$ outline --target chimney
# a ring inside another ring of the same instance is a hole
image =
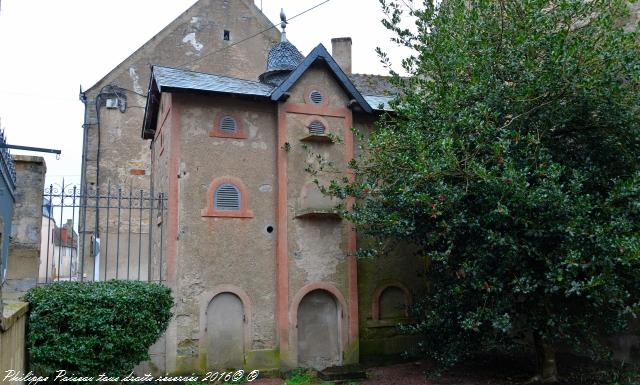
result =
[[[331,40],[332,44],[332,55],[338,64],[347,75],[351,75],[352,71],[352,55],[351,51],[352,45],[352,39],[349,37],[344,37],[340,38],[334,38]]]

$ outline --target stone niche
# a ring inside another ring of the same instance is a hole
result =
[[[307,218],[305,219],[317,218],[340,219],[339,211],[336,208],[338,202],[330,197],[323,194],[315,183],[311,182],[304,185],[298,198],[295,213],[296,218]]]

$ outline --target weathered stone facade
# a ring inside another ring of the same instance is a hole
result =
[[[191,69],[197,71],[217,73],[247,79],[256,79],[263,70],[266,55],[271,45],[279,39],[278,29],[273,29],[240,44],[236,43],[269,27],[271,23],[250,0],[200,0],[82,95],[85,105],[85,135],[83,155],[82,176],[84,183],[105,185],[110,181],[115,185],[126,185],[145,189],[149,189],[150,157],[148,143],[139,140],[139,132],[142,122],[148,84],[150,65],[161,65]],[[115,105],[106,106],[109,98]]]
[[[300,366],[322,368],[401,354],[411,346],[412,338],[398,335],[395,326],[399,320],[408,320],[406,310],[417,287],[420,262],[400,253],[368,263],[357,263],[355,256],[357,238],[352,226],[334,213],[335,203],[319,192],[314,180],[326,183],[341,174],[323,173],[312,175],[304,169],[317,153],[333,163],[342,175],[349,175],[346,165],[358,148],[351,127],[370,133],[377,116],[385,111],[372,109],[324,47],[318,46],[294,71],[278,69],[275,79],[287,79],[283,97],[273,100],[276,90],[256,82],[221,84],[230,80],[206,77],[203,84],[213,84],[214,90],[199,89],[192,72],[158,68],[152,75],[158,102],[148,102],[143,135],[151,140],[153,189],[168,196],[166,215],[156,221],[166,234],[166,243],[154,245],[156,257],[164,249],[163,267],[176,298],[176,314],[163,341],[153,349],[165,348],[164,364],[159,353],[153,365],[172,373],[203,372],[213,368],[284,369]],[[237,194],[232,210],[219,207],[219,187],[226,186]],[[337,39],[333,49],[348,72],[350,53],[342,46],[351,39]],[[166,73],[197,85],[174,90],[161,78]],[[224,133],[222,121],[233,120],[233,129]],[[311,129],[320,122],[322,133]]]
[[[42,196],[46,167],[43,157],[13,155],[13,162],[16,170],[15,191],[8,192],[5,188],[3,199],[15,199],[12,216],[8,221],[11,223],[11,235],[9,245],[9,255],[6,276],[6,283],[0,285],[1,292],[0,301],[4,306],[0,306],[0,373],[2,373],[3,383],[16,384],[22,383],[11,378],[12,373],[24,373],[27,366],[25,337],[28,314],[28,304],[19,300],[26,291],[35,286],[38,274],[39,255],[41,238],[40,231],[42,212]],[[1,236],[5,243],[9,238],[4,229]]]
[[[246,41],[236,45],[239,41],[265,30],[272,24],[250,0],[200,0],[170,24],[92,87],[80,95],[85,105],[82,171],[82,185],[106,191],[109,185],[129,191],[149,190],[151,153],[148,144],[138,138],[142,122],[151,65],[161,65],[191,69],[195,71],[212,72],[247,79],[256,79],[263,69],[266,55],[271,45],[279,39],[279,31],[274,28]],[[119,229],[112,222],[108,227],[105,213],[101,211],[99,221],[99,233],[102,237],[100,271],[113,278],[119,270],[121,278],[127,267],[121,263],[117,267],[113,262],[106,267],[106,251],[116,251],[118,232],[127,237],[126,229]],[[90,239],[96,232],[96,211],[90,208],[79,215],[84,234],[80,234],[84,269],[86,276],[93,276],[95,267]],[[140,246],[145,259],[148,251],[145,241],[140,245],[137,237],[133,237],[131,246],[135,251]],[[132,223],[138,223],[139,213],[134,211]],[[147,225],[148,218],[143,214],[142,222]],[[147,239],[147,233],[141,239]]]
[[[42,198],[46,168],[44,158],[35,156],[13,155],[16,171],[16,185],[15,202],[11,227],[11,238],[9,246],[9,259],[7,267],[7,280],[3,292],[4,298],[16,298],[36,285],[37,281],[40,258],[42,211]]]
[[[271,101],[267,95],[192,88],[161,90],[145,99],[150,77],[149,64],[173,68],[221,49],[240,38],[254,34],[269,24],[250,1],[201,0],[184,14],[85,94],[87,131],[83,175],[85,182],[105,185],[108,181],[151,190],[169,197],[164,216],[151,219],[165,236],[153,244],[154,266],[164,271],[176,298],[175,315],[165,336],[151,350],[150,370],[173,373],[204,372],[214,368],[283,369],[301,366],[321,368],[399,355],[412,347],[413,337],[399,334],[394,326],[400,320],[409,321],[405,309],[424,286],[417,277],[425,264],[408,249],[371,261],[356,261],[354,254],[358,240],[350,225],[333,214],[331,203],[315,189],[314,178],[325,183],[337,174],[309,175],[304,166],[314,161],[311,154],[320,154],[335,163],[343,175],[350,175],[344,166],[359,148],[350,127],[370,133],[377,116],[385,111],[357,100],[357,94],[372,94],[377,101],[384,99],[376,89],[377,79],[361,75],[340,77],[330,63],[339,63],[343,75],[351,75],[351,39],[334,40],[334,58],[324,56],[305,67],[280,98]],[[276,30],[184,67],[200,72],[254,80],[264,71],[269,48],[278,40]],[[216,209],[216,194],[222,185],[232,185],[237,193],[237,210],[226,211]],[[139,139],[144,116],[142,106],[155,129],[142,133],[150,142]],[[320,121],[330,135],[310,135],[309,126]],[[232,133],[223,133],[222,122],[228,116],[237,124]],[[98,135],[95,99],[102,92],[100,107],[100,142]],[[116,108],[126,99],[128,109],[106,108],[107,99],[117,100]],[[272,78],[278,85],[291,74],[275,71]],[[100,178],[96,177],[97,142],[101,146]],[[319,104],[312,101],[312,90],[323,95]],[[639,7],[634,4],[632,20],[637,20]],[[225,30],[230,32],[231,41],[224,40]],[[332,141],[333,135],[344,141]]]

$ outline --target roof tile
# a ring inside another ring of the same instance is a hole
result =
[[[153,75],[156,83],[162,92],[162,88],[185,89],[225,93],[268,97],[273,90],[272,86],[255,81],[252,81],[225,76],[191,71],[158,66],[153,66]]]

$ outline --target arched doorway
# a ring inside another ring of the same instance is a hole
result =
[[[298,365],[302,367],[310,367],[318,370],[341,364],[340,341],[340,323],[339,308],[336,300],[332,294],[324,290],[313,290],[302,299],[298,308],[297,321],[298,331],[297,331]]]
[[[407,309],[408,306],[406,293],[400,288],[396,286],[389,286],[381,292],[379,299],[379,319],[383,320],[405,318],[408,316]]]
[[[224,369],[227,368],[241,368],[244,364],[244,328],[245,316],[243,308],[243,304],[239,297],[232,293],[225,292],[217,295],[212,299],[208,305],[206,312],[207,367]]]

